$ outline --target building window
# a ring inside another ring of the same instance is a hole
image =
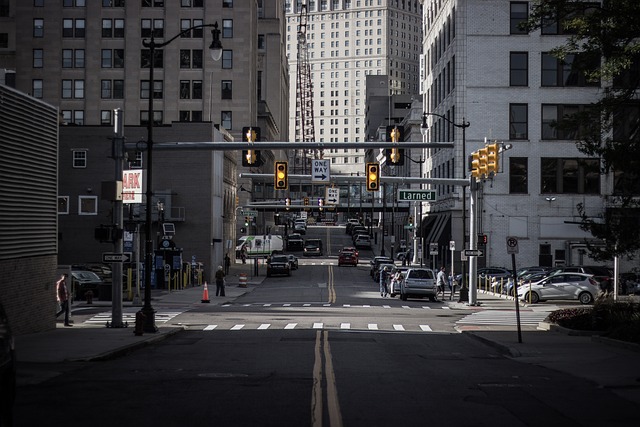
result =
[[[63,0],[63,6],[66,7],[85,7],[85,0]]]
[[[150,49],[142,49],[141,52],[141,68],[150,68]],[[154,54],[154,68],[163,68],[163,50],[155,49]]]
[[[203,0],[181,0],[181,7],[203,7]]]
[[[221,114],[221,123],[222,127],[228,130],[232,130],[232,112],[230,111],[222,111]]]
[[[83,99],[84,97],[84,80],[74,80],[74,98],[77,99]]]
[[[180,93],[179,95],[180,99],[190,99],[191,93],[191,85],[189,80],[181,80],[180,83]]]
[[[142,7],[164,7],[164,0],[142,0]]]
[[[84,125],[84,111],[82,110],[74,110],[73,115],[73,123],[76,125]]]
[[[110,110],[101,110],[101,125],[104,126],[108,126],[112,124],[112,111]]]
[[[510,34],[527,34],[527,31],[519,28],[519,24],[526,22],[528,18],[528,2],[511,2],[510,7]]]
[[[73,150],[72,153],[72,167],[75,168],[86,168],[87,166],[87,150]]]
[[[85,37],[85,19],[63,19],[63,37],[69,38],[70,37],[81,38]]]
[[[599,159],[574,158],[541,158],[541,193],[546,194],[550,193],[591,194],[600,194],[600,163]]]
[[[179,113],[179,121],[182,122],[189,122],[190,120],[190,111],[186,110],[180,110]]]
[[[223,19],[222,22],[222,37],[225,38],[232,38],[233,36],[233,20],[231,19]]]
[[[164,38],[164,19],[153,19],[155,20],[147,19],[141,19],[141,38],[150,38],[153,33],[153,38]]]
[[[187,49],[180,49],[180,68],[186,69],[190,68],[197,69],[201,69],[203,65],[203,51],[200,49],[189,50]]]
[[[69,214],[69,196],[58,196],[57,203],[57,213],[63,215]]]
[[[102,49],[101,58],[101,67],[104,68],[112,68],[112,51],[109,49]]]
[[[33,37],[38,38],[42,38],[44,35],[44,20],[39,18],[37,18],[33,20]]]
[[[70,80],[64,79],[66,80],[62,80],[62,90],[61,97],[64,99],[71,99],[72,97],[72,80]]]
[[[230,80],[224,80],[222,81],[221,94],[221,98],[224,99],[232,99],[232,81]]]
[[[79,196],[78,215],[97,215],[97,200],[98,202],[97,196]]]
[[[163,121],[163,112],[154,110],[153,118],[155,126],[160,125],[162,125]],[[148,125],[149,117],[149,111],[140,111],[140,125],[142,126],[146,126]]]
[[[102,80],[101,83],[101,98],[104,99],[110,99],[112,96],[112,84],[111,80]]]
[[[154,84],[153,97],[155,99],[163,99],[163,81],[154,80]],[[142,80],[140,87],[140,99],[149,99],[149,95],[150,81],[148,80]]]
[[[509,194],[528,194],[528,158],[509,157]]]
[[[265,39],[265,35],[263,34],[258,34],[258,41],[257,46],[258,50],[265,50],[266,48]]]
[[[509,104],[509,140],[528,140],[528,104]]]
[[[510,52],[510,86],[528,86],[528,52]]]
[[[568,28],[565,24],[564,17],[568,20],[580,16],[591,13],[594,10],[601,7],[600,2],[571,2],[576,8],[572,11],[568,12],[560,21],[552,21],[548,19],[543,19],[542,21],[543,25],[541,29],[541,34],[546,35],[569,35],[576,34],[576,28]]]
[[[33,80],[32,81],[32,96],[39,99],[43,98],[43,80],[39,79],[35,79]]]
[[[124,7],[125,5],[125,0],[102,0],[102,6],[105,7]]]
[[[113,21],[110,19],[102,19],[102,37],[105,38],[112,38],[113,36]]]
[[[124,80],[101,80],[101,98],[106,99],[124,99]]]
[[[585,73],[581,70],[588,69],[594,69],[599,67],[599,58],[589,62],[584,55],[567,54],[563,61],[555,57],[550,53],[542,52],[542,72],[541,85],[555,87],[570,87],[599,86],[601,82],[587,80]]]
[[[42,68],[43,66],[43,49],[33,49],[33,68]]]
[[[223,8],[233,8],[233,0],[222,0],[222,4]]]
[[[562,126],[558,126],[558,123],[564,119],[580,112],[582,107],[578,105],[568,105],[542,104],[542,127],[541,131],[543,140],[573,140],[577,139],[580,133],[578,129],[574,127]]]
[[[222,55],[222,68],[225,69],[232,69],[233,67],[233,51],[231,50],[223,50]]]

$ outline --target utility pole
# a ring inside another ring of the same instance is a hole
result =
[[[115,122],[114,131],[116,132],[112,141],[113,155],[115,163],[115,195],[113,205],[114,231],[113,236],[113,252],[116,254],[123,254],[123,212],[122,189],[124,150],[124,115],[121,109],[114,109]],[[118,328],[123,327],[122,292],[122,279],[123,265],[122,261],[117,261],[112,263],[112,319],[109,327]]]

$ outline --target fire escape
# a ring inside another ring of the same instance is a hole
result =
[[[296,141],[301,142],[315,142],[314,110],[313,109],[313,84],[311,78],[311,69],[309,61],[307,38],[308,12],[306,2],[302,1],[300,5],[300,14],[297,35],[297,70],[296,93],[296,119],[295,123],[296,137]],[[310,172],[311,155],[315,158],[322,158],[322,154],[321,150],[313,150],[295,149],[293,154],[294,160],[294,169],[293,173],[299,173],[306,174]]]

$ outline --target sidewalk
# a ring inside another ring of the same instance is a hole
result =
[[[618,342],[599,337],[570,335],[568,331],[542,323],[537,331],[523,331],[519,342],[516,327],[504,326],[460,325],[457,329],[465,336],[482,341],[515,360],[543,366],[593,381],[603,387],[609,388],[640,404],[640,346]],[[46,374],[57,374],[51,370],[29,369],[29,363],[54,364],[70,361],[92,361],[109,359],[156,342],[181,331],[180,327],[159,325],[158,332],[135,336],[133,324],[126,328],[113,328],[79,325],[67,329],[60,323],[57,329],[40,333],[15,337],[18,362],[18,384],[36,384],[47,379]],[[225,297],[215,297],[215,285],[209,288],[210,304],[223,304],[255,289],[266,278],[262,269],[259,276],[253,277],[248,270],[254,266],[237,264],[232,266],[228,277]],[[155,290],[152,294],[152,306],[200,304],[203,287],[197,286],[178,291]],[[445,301],[451,309],[475,311],[482,310],[512,310],[514,304],[513,300],[480,291],[477,300],[480,305],[476,306],[449,300],[447,294]],[[240,273],[248,273],[247,288],[237,286]],[[101,305],[111,306],[109,302],[96,302]],[[129,301],[124,307],[133,305]]]

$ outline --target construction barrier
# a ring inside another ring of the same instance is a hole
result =
[[[210,303],[208,291],[208,287],[206,281],[204,284],[203,294],[201,302],[204,303]]]
[[[247,288],[247,274],[245,273],[240,273],[239,278],[239,287]]]

